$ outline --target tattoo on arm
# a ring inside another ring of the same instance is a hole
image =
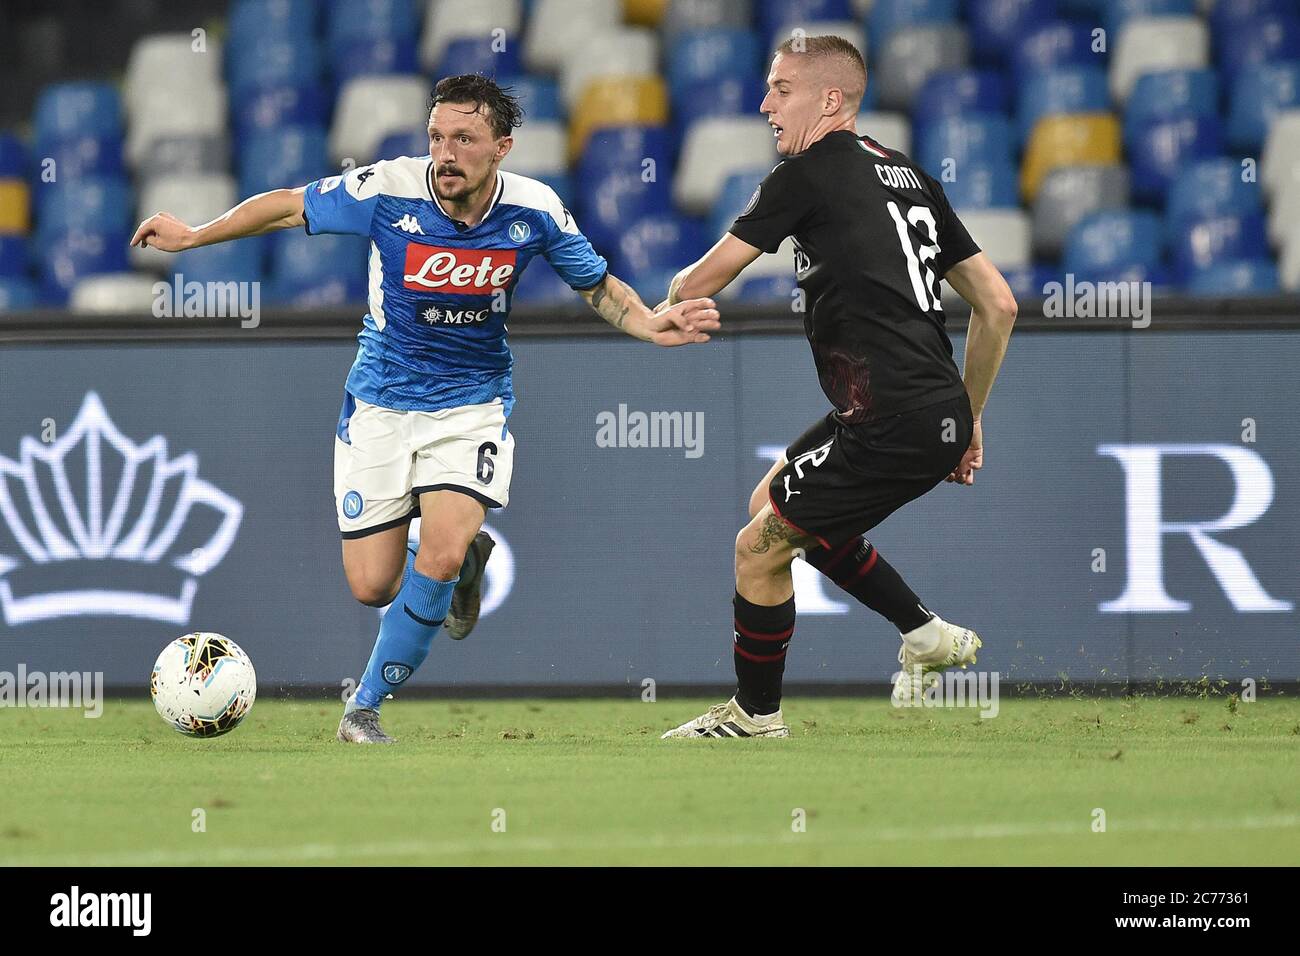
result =
[[[640,304],[639,298],[633,290],[614,276],[608,275],[604,281],[593,293],[591,303],[594,310],[607,322],[620,330],[625,330],[626,321],[634,303]]]
[[[759,554],[767,553],[775,543],[788,542],[794,547],[803,547],[812,544],[812,540],[800,534],[781,518],[774,514],[769,514],[760,529],[757,540],[750,545],[749,549],[752,553]]]

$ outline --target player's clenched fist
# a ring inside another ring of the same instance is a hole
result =
[[[151,247],[166,252],[182,251],[190,246],[193,232],[189,226],[169,213],[160,212],[144,220],[138,227],[131,240],[131,246]]]
[[[975,419],[971,443],[957,467],[946,477],[944,481],[968,485],[974,485],[974,472],[982,468],[983,460],[982,437],[982,428],[980,419]]]

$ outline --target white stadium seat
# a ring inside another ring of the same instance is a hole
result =
[[[1297,225],[1300,221],[1300,180],[1292,180],[1281,187],[1273,197],[1268,210],[1268,233],[1271,243],[1276,247],[1281,247],[1288,241],[1288,237],[1298,232]]]
[[[877,103],[884,109],[910,112],[915,98],[928,78],[936,72],[964,68],[969,61],[970,43],[966,27],[956,23],[942,23],[931,26],[903,28],[890,35],[876,60],[875,69],[869,71],[869,83],[873,77],[877,85]]]
[[[126,158],[133,167],[141,165],[152,144],[162,139],[198,137],[219,139],[225,136],[228,123],[226,92],[224,86],[198,86],[191,89],[178,89],[170,84],[161,84],[153,87],[139,98],[135,111],[128,121],[126,140]]]
[[[580,52],[589,51],[587,36],[617,27],[622,21],[622,0],[537,0],[531,14],[525,42],[524,61],[530,70],[554,73],[558,71],[566,58]]]
[[[521,0],[428,0],[426,17],[420,43],[419,56],[421,68],[432,73],[440,62],[448,44],[454,40],[462,39],[493,38],[493,30],[502,29],[510,42],[518,42],[521,38]]]
[[[328,142],[331,160],[341,165],[349,159],[360,166],[376,160],[379,147],[386,135],[408,131],[426,111],[429,94],[428,82],[419,75],[403,76],[360,76],[348,81],[339,94]]]
[[[77,282],[70,295],[70,309],[76,313],[125,313],[150,314],[153,306],[155,277],[138,273],[111,273],[90,276]]]
[[[179,103],[194,90],[204,88],[224,88],[222,77],[222,47],[219,41],[205,37],[202,50],[194,50],[195,40],[189,33],[149,34],[139,39],[132,48],[128,61],[122,91],[123,104],[128,118],[134,118],[146,104],[146,100],[152,92],[164,87],[172,91]]]
[[[567,145],[568,133],[564,124],[558,121],[533,121],[526,124],[515,132],[512,149],[503,162],[502,169],[527,176],[563,173],[567,170]]]
[[[1300,110],[1287,110],[1278,114],[1270,125],[1262,154],[1260,173],[1262,184],[1267,194],[1277,194],[1291,182],[1300,181]]]
[[[582,46],[571,49],[560,66],[560,84],[562,97],[566,106],[571,109],[576,105],[587,84],[593,79],[610,76],[653,75],[657,73],[658,45],[656,33],[648,28],[617,28],[601,31],[589,36]]]
[[[233,178],[224,174],[207,174],[203,175],[181,175],[159,178],[144,184],[139,193],[136,220],[141,221],[161,211],[167,211],[189,225],[203,224],[222,214],[238,202],[236,183]],[[133,247],[131,251],[132,264],[139,268],[162,272],[167,269],[173,255],[155,249]]]
[[[771,45],[769,49],[774,50],[786,40],[790,39],[796,29],[801,30],[805,36],[818,36],[823,35],[838,36],[851,42],[865,57],[866,45],[866,35],[861,23],[849,20],[814,20],[812,21],[791,21],[775,31],[771,38]]]
[[[910,155],[911,145],[911,125],[905,114],[888,112],[864,112],[859,114],[856,120],[856,128],[858,135],[868,135],[884,146]]]
[[[1291,233],[1281,250],[1279,273],[1280,284],[1285,291],[1292,292],[1300,292],[1300,229],[1293,228]]]
[[[1026,266],[1031,262],[1031,228],[1029,216],[1022,209],[1007,208],[1001,209],[958,210],[958,215],[973,239],[988,256],[995,266],[1005,269]]]
[[[773,132],[766,120],[756,117],[719,117],[702,120],[692,125],[687,131],[673,186],[675,203],[683,210],[693,215],[705,215],[711,209],[730,173],[775,164],[778,159]]]
[[[1196,16],[1161,16],[1131,19],[1122,26],[1110,63],[1109,82],[1111,96],[1120,104],[1126,103],[1140,75],[1182,69],[1200,69],[1208,65],[1209,41],[1206,25]]]

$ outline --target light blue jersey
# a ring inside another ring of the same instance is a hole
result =
[[[554,191],[542,182],[500,171],[491,207],[479,224],[468,228],[447,215],[430,188],[431,158],[427,156],[383,161],[309,184],[303,196],[307,233],[340,233],[370,237],[368,311],[346,387],[350,395],[385,409],[432,411],[502,400],[508,413],[513,401],[511,378],[512,357],[506,342],[506,324],[515,285],[530,259],[541,254],[574,290],[586,290],[600,284],[608,269],[605,259],[596,253]]]

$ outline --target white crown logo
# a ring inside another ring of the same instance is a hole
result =
[[[188,622],[198,578],[217,566],[232,546],[243,514],[243,504],[197,476],[198,460],[192,451],[168,461],[166,439],[160,434],[137,446],[112,423],[97,393],[88,392],[74,422],[57,440],[48,445],[24,435],[17,463],[0,455],[0,606],[7,625],[18,625],[63,617],[112,615],[145,618],[182,626]],[[204,542],[187,547],[186,522],[201,523],[204,509],[213,511],[217,525]],[[159,564],[180,573],[179,594],[158,593]],[[94,586],[66,588],[78,576]]]

